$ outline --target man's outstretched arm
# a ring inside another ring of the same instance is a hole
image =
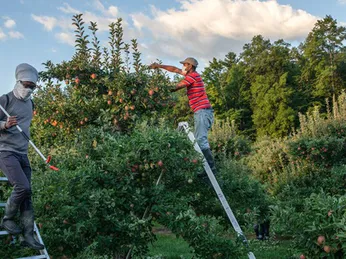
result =
[[[168,65],[159,64],[155,62],[150,65],[149,66],[150,69],[156,69],[161,68],[167,70],[167,71],[183,75],[182,70],[174,66]]]
[[[184,80],[180,81],[176,86],[176,88],[171,90],[171,92],[175,92],[182,89],[187,87],[188,86]]]

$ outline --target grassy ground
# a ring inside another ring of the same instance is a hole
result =
[[[176,238],[175,235],[171,234],[157,234],[158,240],[150,247],[150,251],[149,255],[152,256],[160,256],[161,258],[174,259],[183,258],[187,259],[192,258],[193,254],[187,243],[181,238]]]
[[[184,240],[180,238],[176,238],[173,234],[157,234],[158,240],[150,247],[150,251],[149,256],[156,258],[173,259],[191,259],[193,256],[192,252],[188,245]],[[272,240],[266,241],[250,240],[250,246],[257,259],[275,259],[280,258],[282,259],[295,258],[291,256],[296,253],[291,247],[291,242],[286,240],[278,241]]]

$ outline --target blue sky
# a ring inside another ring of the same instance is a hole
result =
[[[265,37],[273,40],[281,38],[293,44],[303,41],[313,26],[317,19],[330,15],[342,25],[346,25],[346,0],[204,0],[85,0],[12,0],[2,2],[0,13],[0,69],[2,84],[0,94],[4,94],[12,89],[15,83],[14,72],[16,66],[20,63],[24,62],[32,64],[39,70],[44,69],[41,63],[51,60],[55,63],[70,59],[74,52],[73,41],[73,28],[71,24],[72,15],[77,12],[83,13],[87,25],[90,20],[98,23],[100,30],[98,34],[102,44],[106,45],[108,24],[120,17],[124,19],[125,41],[129,43],[132,38],[138,39],[144,62],[149,63],[159,58],[162,62],[179,66],[178,61],[188,56],[194,56],[201,63],[200,70],[214,57],[221,58],[229,51],[239,53],[245,43],[249,42],[254,35],[261,34]]]

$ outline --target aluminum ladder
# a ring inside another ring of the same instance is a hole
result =
[[[194,134],[192,133],[187,122],[180,122],[178,125],[178,130],[182,131],[186,131],[185,132],[190,140],[193,144],[194,145],[194,149],[203,156],[203,166],[212,185],[226,213],[231,224],[236,232],[238,236],[246,247],[248,251],[248,258],[251,259],[256,259],[255,255],[250,250],[250,248],[247,240],[230,207],[217,181],[215,177],[198,144],[196,141]]]
[[[41,255],[37,255],[26,257],[16,258],[19,259],[50,259],[46,246],[43,250],[39,250],[40,254]],[[39,242],[42,244],[44,244],[38,229],[36,223],[34,223],[34,234]],[[0,236],[10,235],[7,231],[0,229]],[[8,179],[5,177],[0,177],[0,182],[8,182]],[[0,208],[5,208],[6,204],[7,203],[0,202]]]

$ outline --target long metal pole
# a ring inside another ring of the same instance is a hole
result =
[[[16,125],[16,127],[18,130],[24,137],[35,150],[39,155],[45,162],[49,167],[51,169],[56,171],[60,170],[56,167],[51,165],[49,165],[50,159],[50,157],[46,158],[42,153],[30,139],[27,135],[22,129],[19,125]],[[0,105],[0,108],[7,117],[11,117],[10,116],[6,110],[4,109],[2,105]]]

